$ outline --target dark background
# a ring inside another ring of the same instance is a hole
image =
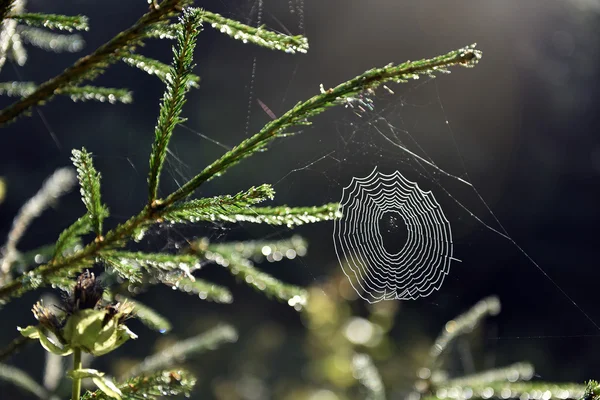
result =
[[[270,28],[306,34],[310,43],[309,54],[292,56],[238,43],[205,27],[196,50],[197,73],[202,79],[201,88],[190,93],[184,112],[187,127],[231,147],[270,120],[257,104],[257,97],[279,116],[298,101],[317,94],[320,82],[327,88],[375,66],[433,56],[477,41],[485,57],[474,69],[452,68],[452,74],[393,87],[394,97],[380,90],[374,98],[376,111],[391,125],[408,131],[441,168],[471,181],[516,244],[485,228],[454,202],[454,197],[493,228],[500,229],[473,190],[450,179],[440,181],[447,193],[411,164],[409,158],[348,109],[339,108],[322,115],[300,135],[274,143],[268,152],[256,155],[200,189],[199,196],[236,192],[255,184],[274,183],[277,194],[273,204],[310,205],[336,201],[353,176],[366,176],[376,165],[383,173],[398,170],[427,190],[432,189],[454,228],[456,262],[441,290],[424,299],[403,303],[392,334],[398,348],[433,339],[446,321],[487,295],[498,294],[504,309],[484,338],[485,353],[495,355],[497,365],[529,359],[544,380],[581,382],[598,376],[600,337],[600,312],[596,294],[600,272],[597,267],[600,184],[600,139],[598,133],[598,105],[600,3],[591,0],[537,1],[378,1],[333,0],[305,2],[303,27],[298,13],[290,13],[288,2],[265,0],[263,20]],[[123,65],[112,66],[96,84],[132,89],[134,104],[73,103],[61,97],[3,129],[0,171],[7,184],[7,196],[0,208],[1,232],[5,235],[17,210],[56,168],[69,165],[70,149],[86,146],[103,176],[102,196],[111,209],[110,227],[138,211],[145,202],[148,157],[163,84],[155,78]],[[211,268],[205,276],[230,287],[236,300],[230,305],[215,305],[158,287],[141,298],[174,321],[176,337],[192,335],[222,319],[238,327],[240,342],[196,361],[210,369],[197,392],[211,398],[213,377],[235,374],[248,356],[248,341],[265,326],[278,326],[283,338],[279,354],[263,362],[271,380],[283,375],[303,381],[302,364],[295,344],[301,342],[305,329],[298,314],[287,306],[269,300]],[[89,15],[91,30],[84,33],[87,53],[133,23],[145,10],[145,2],[89,1],[60,2],[29,1],[29,11]],[[303,259],[266,267],[283,280],[306,286],[324,282],[340,270],[331,241],[332,223],[324,223],[295,230],[310,241],[309,255]],[[190,130],[178,128],[169,147],[181,161],[171,158],[160,186],[165,194],[218,157],[224,150]],[[169,229],[153,234],[148,243],[166,249],[201,235],[216,240],[289,237],[288,229],[205,225]],[[22,251],[50,242],[84,210],[75,190],[39,219],[20,243]],[[16,69],[10,62],[2,69],[3,80],[44,80],[59,73],[82,54],[50,54],[29,47],[29,63]],[[41,293],[32,294],[3,308],[2,343],[16,336],[15,326],[33,323],[29,308]],[[257,16],[254,1],[209,1],[196,4],[255,25]],[[120,349],[119,357],[143,357],[157,338],[140,326],[133,326],[142,338]],[[151,41],[140,53],[169,62],[171,42]],[[12,360],[38,377],[42,369],[30,362],[42,352],[31,347]],[[519,250],[518,245],[539,265],[539,269]],[[250,78],[254,56],[257,76]],[[246,130],[250,91],[251,115]],[[98,359],[99,368],[109,363]]]

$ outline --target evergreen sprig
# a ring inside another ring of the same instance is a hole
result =
[[[436,396],[424,396],[422,400],[455,400],[464,399],[466,395],[471,399],[477,400],[490,399],[512,399],[516,400],[525,398],[534,399],[543,395],[543,399],[554,400],[581,399],[584,394],[586,387],[582,385],[568,383],[560,384],[540,381],[532,382],[506,382],[495,382],[483,385],[461,386],[441,387],[436,390]]]
[[[193,388],[196,383],[196,379],[192,374],[185,370],[179,369],[173,369],[156,372],[152,374],[136,376],[119,385],[122,400],[141,400],[160,399],[164,397],[169,397],[184,396],[189,397]],[[81,400],[110,400],[111,398],[101,390],[97,390],[93,392],[86,392],[81,398]]]
[[[102,236],[102,227],[103,221],[108,215],[108,210],[101,200],[100,193],[100,181],[101,175],[96,170],[93,165],[91,154],[87,152],[85,148],[81,150],[72,150],[72,161],[77,170],[82,200],[87,209],[89,217],[92,223],[93,228],[99,238]]]
[[[272,225],[284,225],[290,228],[309,223],[313,223],[332,220],[338,216],[339,203],[331,203],[320,206],[304,207],[289,207],[285,206],[275,207],[256,207],[243,209],[231,214],[216,214],[215,219],[231,222],[239,222],[262,223]]]
[[[128,372],[128,375],[137,375],[149,373],[166,368],[170,368],[177,364],[181,364],[190,358],[217,348],[226,343],[235,343],[238,339],[238,334],[234,327],[230,325],[223,324],[213,328],[208,331],[201,334],[176,343],[151,356],[146,357],[143,361]]]
[[[296,257],[305,255],[308,245],[307,240],[295,234],[292,238],[272,241],[265,240],[251,241],[239,241],[219,243],[210,243],[207,238],[197,240],[191,244],[192,248],[206,250],[217,253],[236,253],[245,258],[258,262],[262,261],[266,258],[270,261],[278,261],[284,258],[292,259]]]
[[[147,38],[170,39],[176,39],[179,31],[181,29],[178,23],[159,22],[161,23],[152,24],[145,28],[144,32],[144,36]]]
[[[193,55],[197,36],[200,32],[200,14],[186,8],[180,20],[181,29],[177,38],[177,44],[173,49],[174,53],[173,62],[169,72],[165,75],[166,89],[162,99],[158,120],[155,130],[155,138],[150,157],[150,169],[148,178],[149,192],[149,204],[154,204],[157,194],[160,175],[166,156],[169,142],[174,129],[177,125],[184,121],[180,116],[182,108],[186,101],[185,96],[193,81],[190,77],[194,66],[193,61]]]
[[[301,310],[306,303],[308,294],[306,290],[300,287],[282,282],[272,276],[257,269],[251,261],[241,257],[234,252],[229,253],[225,252],[220,253],[198,250],[207,259],[227,268],[229,272],[253,288],[268,295],[276,298],[281,301],[285,301],[289,305],[297,310]]]
[[[149,328],[161,333],[166,333],[172,330],[172,326],[168,319],[161,315],[153,309],[142,303],[129,297],[128,297],[119,294],[115,295],[115,300],[122,303],[126,302],[133,305],[133,315]]]
[[[332,107],[343,104],[349,99],[368,90],[373,90],[388,82],[398,82],[408,79],[413,79],[422,74],[430,75],[455,65],[470,67],[476,64],[481,57],[481,52],[471,45],[434,58],[415,61],[408,61],[399,65],[390,64],[384,67],[371,69],[360,75],[333,88],[327,90],[303,102],[299,103],[280,117],[270,122],[256,134],[242,142],[208,166],[201,172],[165,199],[166,203],[172,203],[186,197],[203,183],[223,173],[229,168],[249,156],[265,148],[269,142],[280,136],[292,127],[310,125],[309,119]]]
[[[91,54],[81,58],[70,67],[66,68],[63,72],[38,86],[34,92],[0,111],[0,126],[12,121],[33,107],[48,100],[56,94],[57,90],[66,86],[76,86],[83,80],[91,80],[101,73],[110,65],[119,61],[126,52],[130,52],[138,46],[145,37],[146,28],[155,23],[165,21],[174,16],[189,0],[163,0],[158,7],[153,7],[132,26],[114,37]]]
[[[151,75],[155,75],[164,82],[167,83],[167,79],[171,76],[171,66],[163,63],[157,60],[133,53],[122,58],[123,62],[129,65],[137,68]],[[188,87],[192,87],[196,88],[199,87],[198,83],[200,80],[199,76],[190,73],[185,83]]]
[[[16,29],[20,37],[24,42],[44,50],[58,53],[59,52],[76,52],[82,50],[85,42],[81,35],[77,34],[59,34],[43,29],[32,27],[20,26]]]
[[[144,270],[148,272],[167,271],[165,272],[180,271],[188,275],[200,268],[200,261],[197,256],[186,254],[182,254],[178,255],[165,253],[155,253],[133,252],[111,250],[100,253],[99,259],[107,263],[111,266],[125,279],[135,282],[139,282],[141,277],[140,273]]]
[[[270,185],[265,184],[257,187],[252,187],[246,191],[238,193],[234,195],[226,195],[209,198],[202,198],[174,204],[165,208],[161,213],[162,218],[171,222],[190,222],[207,221],[224,220],[244,211],[252,210],[251,206],[267,200],[273,199],[274,195],[274,191]]]
[[[72,253],[75,246],[81,242],[80,238],[84,235],[90,233],[93,229],[92,221],[93,219],[87,214],[77,220],[62,232],[57,240],[53,250],[53,259],[57,259],[62,258]]]
[[[242,23],[238,21],[226,18],[218,14],[204,10],[200,10],[202,21],[210,23],[212,27],[225,34],[237,40],[241,40],[245,43],[249,42],[270,49],[284,51],[287,53],[306,53],[308,50],[308,40],[303,35],[290,36],[267,30],[263,25],[257,28]]]
[[[85,31],[89,30],[88,19],[87,17],[82,15],[70,16],[54,14],[32,13],[23,13],[15,15],[10,15],[7,17],[22,23],[36,27],[41,27],[72,32],[74,30]]]
[[[94,100],[102,102],[117,103],[115,102],[130,103],[133,101],[131,92],[125,89],[99,87],[85,85],[87,86],[69,86],[57,89],[56,94],[68,95],[74,101],[81,101]],[[0,83],[0,95],[16,96],[20,97],[27,96],[36,91],[37,85],[32,82],[18,82],[6,82]]]
[[[185,293],[198,295],[199,299],[226,304],[232,303],[233,297],[230,291],[223,287],[201,279],[177,272],[158,272],[153,274],[153,277],[161,283],[169,286],[174,289]]]

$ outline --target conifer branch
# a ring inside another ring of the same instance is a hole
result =
[[[173,48],[174,54],[173,61],[169,73],[165,75],[166,87],[162,100],[157,124],[155,128],[155,137],[150,158],[150,169],[148,177],[149,193],[148,203],[153,205],[156,199],[160,175],[163,166],[171,136],[175,127],[184,120],[179,116],[186,101],[185,95],[190,86],[190,77],[193,67],[193,55],[197,36],[200,32],[200,21],[199,14],[187,8],[180,19],[181,30],[178,34],[177,45]]]
[[[458,337],[473,330],[487,315],[497,315],[500,311],[500,303],[497,297],[491,296],[480,301],[468,311],[452,320],[446,323],[444,330],[438,337],[430,350],[427,368],[432,372],[436,367],[436,363],[441,356]]]
[[[88,21],[88,17],[81,15],[73,16],[69,16],[53,14],[31,13],[22,13],[20,14],[8,15],[8,17],[17,21],[17,22],[26,24],[35,27],[41,27],[72,32],[74,30],[85,31],[89,30]]]
[[[593,380],[591,380],[587,382],[587,383],[585,391],[581,399],[582,400],[596,400],[600,399],[600,385],[597,381]]]
[[[223,324],[213,328],[206,332],[179,342],[153,355],[147,357],[139,364],[126,374],[132,376],[150,373],[161,369],[173,367],[175,365],[181,365],[185,360],[195,356],[217,348],[226,343],[235,343],[238,338],[238,334],[232,326]]]
[[[250,207],[263,201],[273,199],[274,195],[274,191],[270,185],[265,184],[257,187],[252,187],[244,192],[240,192],[234,195],[226,195],[207,198],[196,199],[172,205],[165,208],[161,211],[162,218],[168,221],[175,222],[190,222],[222,220],[226,220],[228,217],[247,210],[251,210]]]
[[[71,190],[75,183],[75,175],[72,169],[68,168],[60,168],[53,173],[44,183],[36,195],[27,201],[19,211],[13,222],[11,229],[8,235],[8,239],[2,250],[2,257],[0,260],[0,273],[5,276],[10,270],[12,263],[17,260],[19,254],[16,246],[34,219],[50,206],[56,203],[57,199],[64,194]]]
[[[76,52],[82,50],[85,42],[80,34],[59,34],[42,29],[24,26],[19,26],[17,29],[18,34],[24,42],[44,50],[58,53],[59,52]]]
[[[229,290],[221,286],[184,274],[176,272],[160,272],[154,274],[153,277],[162,283],[175,289],[186,293],[198,295],[199,299],[226,304],[232,303],[233,297]]]
[[[133,101],[131,92],[125,89],[99,87],[85,85],[87,86],[69,86],[57,89],[56,94],[67,95],[74,101],[81,101],[94,100],[102,102],[117,103],[115,102],[130,103]],[[27,96],[36,91],[37,85],[32,82],[4,82],[0,84],[0,95],[16,96],[21,97]]]
[[[163,316],[151,308],[143,304],[138,301],[122,295],[117,294],[114,299],[122,303],[127,302],[133,305],[133,315],[149,328],[161,333],[168,333],[172,328],[171,323]]]
[[[144,33],[144,37],[149,38],[168,39],[172,40],[177,38],[178,32],[180,31],[180,27],[178,23],[159,22],[161,23],[150,24],[146,29]]]
[[[40,385],[29,375],[24,371],[18,368],[0,363],[0,379],[8,382],[34,395],[38,398],[43,400],[52,398],[46,389]]]
[[[94,78],[110,65],[121,59],[124,51],[130,51],[140,44],[145,35],[146,28],[151,25],[169,19],[184,6],[187,0],[163,0],[158,8],[152,8],[145,14],[131,27],[120,33],[89,55],[81,58],[58,75],[42,84],[31,94],[17,101],[11,105],[0,111],[0,126],[5,125],[33,107],[48,100],[56,94],[57,89],[67,86],[73,86],[84,80],[89,80]]]
[[[33,339],[28,338],[20,335],[14,339],[6,346],[0,351],[0,361],[4,361],[8,358],[13,354],[17,352],[23,347],[29,343],[33,343]]]
[[[192,374],[185,370],[178,369],[166,370],[147,375],[138,375],[117,386],[121,392],[121,400],[157,400],[166,397],[171,397],[182,396],[189,397],[196,381]],[[101,390],[97,390],[93,392],[86,392],[81,398],[81,400],[110,400],[111,398]]]
[[[237,40],[241,40],[245,43],[249,42],[269,49],[285,51],[287,53],[297,53],[295,52],[306,53],[308,50],[308,43],[307,38],[301,35],[295,36],[290,36],[267,30],[262,26],[257,28],[243,24],[238,21],[226,18],[218,14],[204,10],[200,10],[202,21],[210,23],[213,28]]]
[[[516,400],[525,398],[534,399],[543,394],[545,399],[552,400],[580,399],[584,394],[586,386],[568,383],[560,384],[538,381],[533,382],[495,382],[483,385],[442,387],[437,390],[435,396],[425,396],[422,400],[455,400],[464,399],[466,395],[471,399],[477,400],[490,399],[512,399]]]
[[[171,67],[157,60],[133,53],[122,58],[123,62],[129,65],[139,69],[151,75],[155,75],[162,81],[166,83],[171,72]],[[200,77],[190,73],[187,80],[186,85],[189,87],[199,88],[198,82],[200,81]]]
[[[238,277],[245,283],[257,290],[287,303],[296,310],[301,310],[306,303],[308,294],[305,289],[289,284],[280,281],[272,276],[257,269],[250,260],[241,257],[234,252],[229,253],[225,252],[221,253],[217,253],[209,251],[204,252],[200,251],[207,259],[227,268],[231,274]]]
[[[269,142],[285,133],[289,128],[310,124],[309,119],[336,105],[347,104],[347,100],[367,90],[373,90],[387,82],[400,82],[404,80],[417,78],[422,74],[430,75],[449,67],[457,65],[470,67],[476,64],[481,57],[481,52],[471,45],[434,58],[415,61],[408,61],[399,65],[388,65],[384,67],[371,69],[356,77],[337,86],[298,104],[280,117],[270,122],[256,134],[242,142],[208,166],[204,170],[165,199],[165,204],[171,204],[188,196],[202,184],[210,179],[223,173],[230,167],[236,164],[245,158],[265,148]]]
[[[53,259],[58,259],[67,256],[71,253],[74,246],[80,243],[80,237],[93,231],[92,218],[87,214],[78,219],[61,233],[53,249]]]
[[[82,200],[88,211],[88,216],[91,220],[93,228],[99,239],[102,235],[102,229],[103,219],[108,216],[108,210],[105,205],[101,202],[100,191],[100,181],[101,175],[96,170],[93,165],[91,154],[87,152],[85,148],[81,150],[72,150],[72,160],[77,170]]]
[[[17,21],[8,18],[7,13],[15,13],[17,14],[22,12],[24,8],[24,0],[16,0],[12,1],[4,1],[0,6],[0,10],[3,14],[3,18],[0,27],[0,71],[6,62],[8,52],[13,41],[12,40],[13,36],[17,34]]]
[[[191,243],[193,249],[218,253],[236,253],[245,258],[258,262],[262,261],[266,258],[270,261],[278,261],[284,258],[292,259],[298,256],[304,256],[307,250],[308,244],[306,240],[298,235],[295,235],[288,239],[273,241],[242,241],[219,243],[210,243],[207,238],[203,238]]]
[[[16,0],[0,0],[0,23],[6,19],[10,13],[13,7]]]
[[[506,367],[496,368],[488,370],[478,373],[448,380],[445,380],[441,382],[435,382],[437,385],[447,387],[460,386],[483,385],[496,382],[506,382],[529,381],[534,375],[534,367],[529,363],[521,362],[510,365]]]
[[[386,400],[385,390],[379,372],[373,363],[373,360],[366,354],[354,354],[352,361],[353,374],[356,378],[366,390],[366,400]]]
[[[187,254],[178,255],[163,253],[153,253],[133,252],[110,250],[99,253],[99,259],[107,263],[111,266],[125,279],[135,282],[139,282],[141,277],[141,269],[151,272],[163,271],[167,272],[180,271],[187,275],[200,268],[200,261],[197,256]]]
[[[304,207],[289,207],[285,206],[275,207],[257,207],[242,209],[237,212],[230,214],[216,214],[215,219],[221,220],[234,223],[239,222],[262,223],[272,225],[284,225],[290,228],[309,223],[313,223],[332,220],[338,216],[339,203],[331,203],[320,206]]]

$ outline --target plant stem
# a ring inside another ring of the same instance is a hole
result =
[[[81,396],[81,378],[73,378],[72,391],[72,400],[79,400]],[[82,368],[82,364],[81,349],[75,347],[73,354],[73,371],[78,370]]]

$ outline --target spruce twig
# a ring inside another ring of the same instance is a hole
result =
[[[100,87],[86,85],[84,86],[69,86],[57,89],[56,94],[67,95],[74,101],[81,101],[94,100],[102,102],[117,103],[115,102],[130,103],[133,101],[131,92],[125,89]],[[0,95],[17,96],[21,97],[29,95],[36,91],[37,85],[32,82],[2,82],[0,85]]]
[[[155,75],[164,82],[167,83],[167,79],[171,77],[171,66],[163,63],[157,60],[133,53],[122,58],[123,62],[129,65],[137,68],[151,75]],[[200,77],[190,73],[185,83],[190,87],[199,88],[198,82],[200,81]]]
[[[233,343],[237,341],[238,337],[237,331],[230,325],[223,324],[209,330],[201,334],[176,343],[173,345],[155,354],[147,357],[139,364],[127,373],[127,376],[132,376],[150,373],[161,369],[173,367],[175,365],[181,365],[185,360],[207,351],[215,349],[226,343]]]
[[[15,20],[20,23],[26,24],[30,26],[61,30],[71,32],[75,30],[85,31],[89,30],[88,21],[87,17],[82,15],[74,16],[69,16],[53,14],[31,13],[22,13],[18,14],[12,14],[8,15],[8,18]]]
[[[138,45],[145,36],[145,31],[150,25],[166,20],[174,15],[188,0],[163,0],[158,8],[153,8],[145,14],[131,27],[120,33],[89,55],[81,58],[58,75],[42,84],[32,93],[0,111],[0,127],[13,120],[35,106],[48,100],[56,94],[57,89],[67,86],[73,86],[84,80],[92,79],[99,74],[109,65],[118,61],[124,50],[130,51]]]
[[[85,148],[81,150],[72,150],[72,160],[77,170],[82,200],[88,212],[88,216],[91,220],[93,228],[96,233],[98,238],[102,238],[102,231],[103,219],[108,216],[108,210],[101,200],[100,191],[100,173],[97,172],[93,165],[91,154],[87,152]]]
[[[167,152],[167,148],[173,131],[177,125],[184,121],[180,116],[185,100],[185,95],[190,86],[190,77],[193,67],[193,55],[197,36],[200,32],[200,15],[192,10],[186,9],[180,20],[181,29],[178,35],[177,44],[174,48],[174,56],[172,66],[166,77],[166,88],[161,105],[157,124],[155,130],[155,137],[150,158],[150,169],[148,177],[149,193],[148,203],[154,206],[156,200],[160,175]]]
[[[245,140],[204,169],[201,173],[197,175],[165,199],[164,203],[171,204],[188,196],[202,184],[214,177],[223,173],[230,167],[236,164],[243,159],[265,148],[268,143],[279,136],[292,127],[310,124],[309,119],[336,105],[345,104],[346,100],[368,90],[373,90],[387,82],[400,82],[407,79],[415,78],[422,74],[430,75],[451,66],[458,65],[470,67],[476,64],[481,57],[481,52],[471,45],[434,58],[415,61],[408,61],[399,65],[388,65],[384,67],[372,69],[350,80],[298,104],[280,117],[270,122],[256,134]]]
[[[59,34],[43,29],[25,26],[20,26],[16,28],[19,35],[24,42],[44,50],[58,53],[59,52],[76,52],[82,50],[85,42],[81,35],[77,34]]]
[[[85,267],[86,263],[94,260],[101,251],[109,247],[124,246],[128,239],[137,237],[143,229],[159,220],[164,209],[188,196],[200,185],[261,148],[293,126],[307,124],[307,118],[314,116],[335,105],[344,104],[347,99],[365,90],[374,88],[389,80],[395,81],[409,78],[421,73],[430,73],[454,65],[473,66],[481,56],[480,52],[470,46],[435,58],[413,62],[407,62],[398,66],[388,66],[370,70],[355,78],[297,105],[279,118],[266,125],[261,131],[240,144],[207,167],[198,175],[160,202],[162,207],[153,208],[148,205],[136,215],[107,233],[101,242],[95,241],[90,243],[78,252],[58,260],[53,260],[37,268],[29,274],[0,287],[0,302],[22,294],[44,283],[48,283],[48,278],[66,271],[80,270]],[[9,115],[16,116],[26,109],[26,104],[33,105],[31,98],[16,108],[10,106],[10,113],[0,113],[0,124]],[[61,79],[67,78],[61,74]],[[164,4],[171,2],[164,0]]]

